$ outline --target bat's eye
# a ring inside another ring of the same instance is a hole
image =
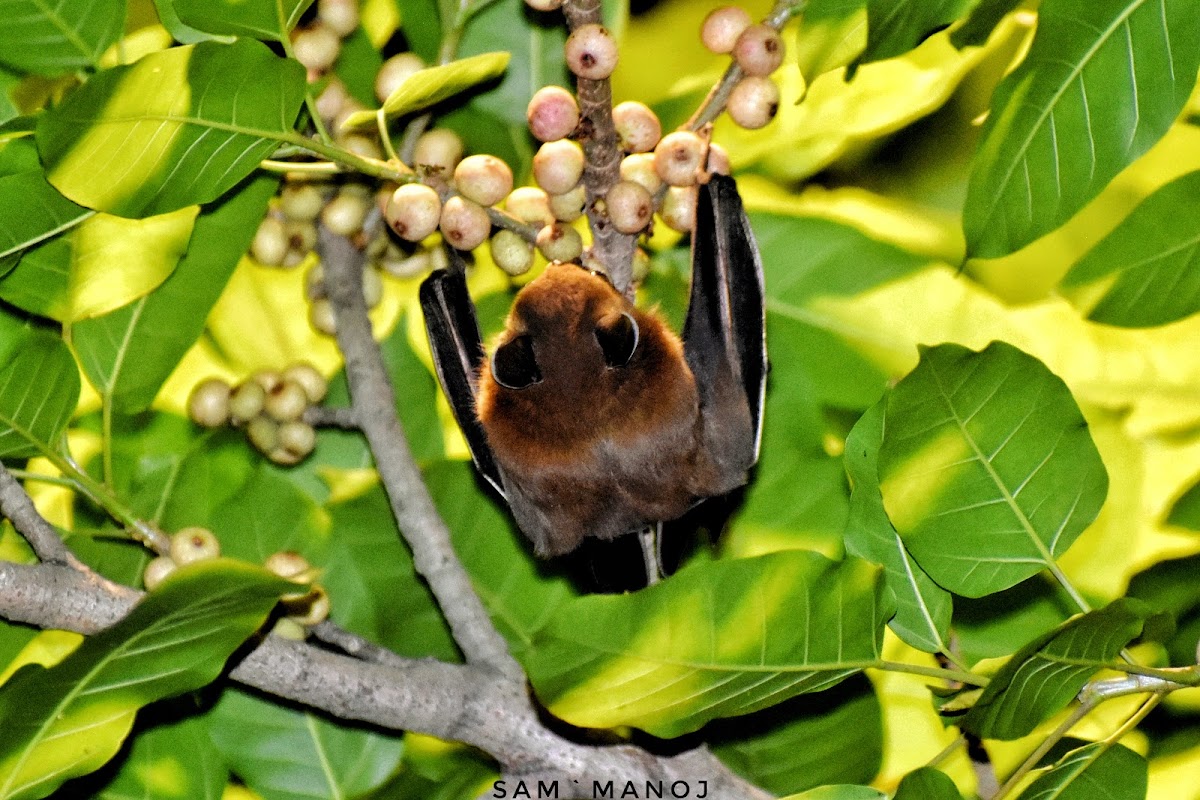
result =
[[[623,367],[627,365],[636,350],[639,340],[639,328],[637,323],[629,313],[622,313],[608,322],[602,321],[595,331],[596,338],[604,354],[606,364],[610,367]]]
[[[542,381],[542,377],[535,356],[530,336],[518,336],[498,347],[491,358],[491,374],[500,385],[510,389],[522,389]]]

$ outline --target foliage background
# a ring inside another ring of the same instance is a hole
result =
[[[997,83],[1026,53],[1036,20],[1031,14],[1006,16],[983,47],[956,50],[943,32],[893,59],[861,65],[852,84],[823,69],[848,62],[867,40],[861,3],[815,2],[801,30],[791,28],[780,115],[769,127],[749,133],[719,121],[714,138],[731,152],[767,268],[772,376],[762,465],[714,552],[732,558],[805,548],[839,559],[852,500],[842,457],[849,428],[886,388],[917,365],[918,346],[954,342],[978,351],[995,339],[1013,343],[1063,379],[1084,413],[1109,475],[1109,492],[1099,517],[1059,562],[1076,587],[1097,607],[1124,594],[1132,578],[1171,558],[1196,574],[1200,521],[1191,492],[1200,476],[1200,315],[1149,327],[1116,327],[1088,320],[1092,296],[1063,282],[1067,271],[1159,188],[1200,168],[1200,93],[1166,134],[1064,225],[1008,256],[967,261],[961,216],[986,111]],[[448,633],[420,584],[395,582],[412,568],[367,468],[366,448],[349,433],[322,432],[315,457],[293,471],[253,460],[238,436],[198,433],[181,418],[191,386],[211,374],[233,379],[305,357],[330,374],[340,367],[332,342],[310,330],[303,312],[303,269],[274,272],[242,259],[209,315],[204,334],[169,377],[153,408],[162,414],[119,421],[113,435],[114,474],[136,512],[168,528],[207,523],[221,538],[226,554],[256,562],[278,549],[295,548],[323,567],[337,622],[410,656],[457,657]],[[299,796],[289,784],[334,786],[346,796],[469,796],[487,777],[487,768],[465,751],[415,736],[400,739],[346,727],[236,691],[203,698],[204,716],[187,716],[170,706],[142,715],[126,759],[87,783],[66,786],[60,796],[123,797],[122,781],[159,775],[164,797],[235,797],[249,790],[225,788],[228,769],[266,798]],[[874,671],[822,694],[803,696],[749,718],[716,723],[705,731],[726,761],[775,791],[792,792],[823,783],[867,783],[890,790],[954,739],[938,719],[920,679]],[[494,503],[480,493],[464,461],[465,451],[432,378],[415,299],[416,281],[390,281],[375,318],[400,394],[400,412],[433,492],[490,609],[519,656],[542,648],[556,608],[578,592],[557,566],[532,563]],[[514,54],[506,80],[442,120],[463,133],[470,151],[496,153],[526,175],[533,150],[522,128],[530,87],[567,81],[558,56],[562,31],[515,23],[519,0],[497,0],[478,16],[462,43],[462,56],[501,48]],[[610,19],[622,38],[622,60],[614,79],[614,97],[653,104],[668,127],[682,120],[719,76],[725,62],[701,49],[695,31],[712,2],[673,0],[627,18],[616,9]],[[137,255],[134,286],[65,281],[52,292],[30,292],[16,271],[0,282],[0,299],[67,323],[84,365],[85,319],[120,309],[164,283],[193,228],[194,207],[160,224],[162,262]],[[1006,655],[1070,613],[1055,588],[1034,578],[989,599],[955,602],[958,645],[969,660]],[[1200,798],[1200,689],[1172,694],[1157,721],[1123,740],[1150,757],[1150,799]],[[352,89],[367,95],[379,48],[400,25],[415,50],[429,56],[438,44],[432,3],[368,0],[364,28],[338,68]],[[69,544],[111,577],[135,584],[146,555],[95,533],[113,533],[113,523],[75,507],[65,489],[38,487],[37,504],[57,524],[76,532]],[[679,321],[686,285],[686,253],[675,235],[659,230],[645,297]],[[77,642],[73,636],[4,626],[0,644],[10,675],[20,663],[55,661]],[[89,372],[69,436],[77,457],[95,458],[108,390]],[[482,252],[472,281],[486,329],[496,331],[513,288]],[[169,45],[147,1],[129,5],[127,53]],[[5,118],[65,88],[5,74]],[[999,772],[1009,772],[1058,721],[1052,720],[1020,740],[986,743]],[[1073,733],[1086,739],[1105,735],[1133,710],[1131,698],[1106,704]],[[933,659],[887,633],[884,657],[934,666]],[[1198,191],[1189,189],[1167,208],[1172,219],[1194,221]],[[966,790],[975,778],[960,752],[941,766]],[[10,529],[0,554],[26,558]],[[128,238],[128,229],[101,230],[106,243]],[[29,158],[10,143],[5,158]],[[760,17],[770,4],[746,3]]]

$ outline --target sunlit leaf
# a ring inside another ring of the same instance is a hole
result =
[[[781,800],[887,800],[887,794],[867,786],[843,785],[831,785],[815,788],[799,794],[789,795]]]
[[[879,460],[879,475],[885,510],[913,557],[939,585],[972,598],[1005,589],[1045,569],[1055,569],[1054,562],[1094,519],[1107,493],[1107,474],[1078,407],[1064,383],[1037,360],[1005,342],[994,342],[978,354],[956,344],[922,349],[920,363],[888,396],[884,438]]]
[[[106,214],[92,214],[65,235],[50,240],[27,252],[14,270],[0,280],[0,298],[29,312],[64,322],[71,322],[107,313],[151,292],[170,276],[188,248],[198,207],[190,206],[172,212],[141,219],[127,219]]]
[[[259,626],[289,583],[263,570],[227,560],[202,562],[178,571],[115,626],[92,637],[54,668],[32,666],[22,669],[0,691],[0,716],[6,732],[0,743],[0,798],[43,798],[65,779],[95,770],[115,754],[132,725],[137,710],[148,703],[203,686],[221,673],[229,655]]]
[[[98,66],[100,55],[120,37],[125,21],[126,3],[122,0],[74,0],[50,4],[36,0],[3,0],[0,4],[0,18],[5,21],[0,27],[0,61],[20,71],[46,75],[55,75]]]
[[[0,276],[6,274],[27,250],[73,227],[95,213],[68,200],[46,182],[45,178],[38,172],[28,172],[0,178]]]
[[[633,594],[584,597],[561,604],[524,659],[537,694],[557,716],[582,727],[636,726],[663,738],[693,731],[712,719],[750,713],[798,694],[826,689],[878,660],[883,625],[892,611],[882,599],[882,587],[874,568],[854,558],[837,564],[811,552],[788,551],[755,558],[716,561],[689,566],[666,581]]]
[[[856,676],[831,689],[815,695],[800,697],[749,716],[711,724],[705,731],[706,740],[720,759],[756,786],[781,795],[827,784],[848,783],[868,783],[876,777],[883,759],[883,725],[881,704],[869,680],[862,676]]]
[[[221,39],[222,37],[199,30],[185,24],[180,20],[175,8],[176,0],[153,0],[159,20],[175,40],[183,44],[193,44],[210,39]]]
[[[1194,6],[1187,0],[1048,0],[1040,5],[1036,35],[1026,60],[998,87],[971,177],[963,218],[969,255],[984,258],[1003,256],[1020,248],[1061,225],[1166,133],[1192,91],[1200,64],[1200,29],[1194,23]]]
[[[866,0],[811,0],[806,7],[797,28],[795,42],[788,42],[789,51],[794,49],[800,74],[810,82],[824,73],[847,65],[866,48],[868,29]]]
[[[282,40],[296,25],[303,13],[312,4],[313,0],[171,0],[177,18],[182,23],[203,32],[214,34],[245,36],[269,40]]]
[[[883,440],[885,401],[880,401],[863,415],[847,438],[845,456],[846,469],[853,483],[850,516],[845,533],[847,551],[884,567],[885,584],[894,592],[897,605],[896,615],[888,624],[905,643],[928,652],[948,652],[948,636],[953,604],[951,594],[936,584],[912,558],[886,515],[880,491],[877,466],[880,445]]]
[[[95,387],[103,394],[111,395],[114,408],[123,413],[134,413],[146,409],[189,347],[199,338],[210,311],[255,234],[267,204],[278,184],[276,179],[266,176],[257,178],[199,214],[185,253],[174,271],[157,289],[121,309],[75,324],[72,339],[84,370]]]
[[[1071,267],[1061,284],[1062,293],[1096,322],[1127,327],[1141,327],[1165,324],[1200,311],[1200,234],[1191,215],[1183,212],[1200,202],[1200,172],[1194,172],[1167,184],[1149,196],[1107,236]]]
[[[1167,520],[1169,524],[1176,525],[1195,531],[1200,531],[1200,482],[1193,484],[1175,503],[1171,509]]]
[[[893,800],[962,800],[962,796],[952,780],[944,773],[932,767],[923,767],[906,775],[901,782]]]
[[[310,800],[315,797],[359,797],[379,786],[396,769],[403,751],[403,742],[399,735],[390,735],[346,724],[340,724],[306,711],[289,708],[233,690],[227,690],[208,719],[210,736],[235,774],[264,800]]]
[[[1095,742],[1068,753],[1046,772],[1040,775],[1019,796],[1017,800],[1145,800],[1148,786],[1148,764],[1144,757],[1122,745],[1105,742]]]
[[[57,450],[58,444],[78,398],[80,387],[78,370],[68,348],[58,337],[39,330],[24,338],[12,358],[0,371],[0,457],[29,456],[36,453]]]
[[[304,70],[297,62],[275,56],[264,44],[241,39],[231,44],[204,42],[147,55],[132,65],[105,70],[69,96],[66,101],[41,116],[36,139],[51,184],[79,204],[122,216],[141,217],[168,212],[188,205],[211,202],[242,180],[279,144],[278,140],[291,131],[304,93]]]
[[[1140,634],[1151,609],[1141,601],[1123,598],[1100,610],[1077,616],[1050,633],[1037,638],[1012,656],[991,680],[973,707],[961,722],[963,727],[985,738],[1014,739],[1029,733],[1039,724],[1068,705],[1091,676],[1111,663],[1126,645]]]
[[[480,84],[493,79],[503,74],[510,60],[510,54],[502,52],[491,52],[420,70],[407,77],[385,101],[382,107],[385,117],[394,118],[420,111]],[[342,125],[343,129],[367,128],[376,125],[376,111],[358,111],[348,116]]]

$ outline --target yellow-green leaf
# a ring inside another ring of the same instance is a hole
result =
[[[15,269],[0,281],[0,298],[29,312],[64,322],[72,322],[100,315],[121,307],[152,291],[170,276],[187,249],[198,209],[192,205],[170,213],[142,219],[127,219],[106,214],[94,214],[66,234],[28,251]]]
[[[393,118],[420,111],[473,87],[493,79],[503,74],[509,62],[510,56],[507,52],[493,52],[470,57],[447,64],[423,69],[411,75],[396,88],[383,104],[382,110],[386,117]],[[359,111],[349,116],[342,125],[343,129],[367,128],[376,124],[376,111]]]

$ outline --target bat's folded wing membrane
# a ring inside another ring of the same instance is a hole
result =
[[[434,363],[440,383],[448,398],[456,420],[466,440],[477,468],[502,495],[506,496],[504,484],[476,412],[476,399],[479,367],[485,355],[476,314],[467,290],[463,269],[460,262],[457,269],[434,271],[421,285],[419,294]]]
[[[744,472],[757,461],[761,436],[763,402],[767,367],[766,353],[763,273],[758,249],[733,179],[715,174],[699,193],[692,247],[692,288],[683,333],[685,356],[697,382],[706,448],[733,487],[744,481]]]

